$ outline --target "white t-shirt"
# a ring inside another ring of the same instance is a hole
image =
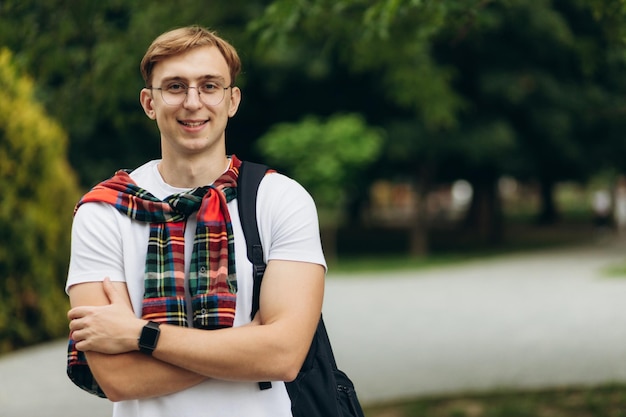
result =
[[[72,248],[66,290],[74,284],[101,281],[106,275],[114,281],[126,282],[135,313],[140,317],[144,290],[144,272],[149,232],[149,224],[133,221],[110,205],[103,203],[85,203],[76,212],[72,229]],[[235,416],[258,417],[291,417],[290,401],[283,382],[275,381],[269,390],[260,390],[256,382],[236,382],[210,379],[198,385],[177,393],[153,399],[124,401],[114,404],[113,417],[204,417],[230,417]],[[321,246],[316,208],[312,198],[298,183],[283,175],[273,173],[265,176],[259,187],[257,201],[257,220],[266,262],[273,259],[309,262],[326,266]],[[228,203],[235,239],[236,266],[238,290],[234,326],[240,326],[250,321],[252,290],[252,267],[246,256],[246,246],[240,222],[236,199]],[[159,160],[147,163],[132,172],[131,176],[138,186],[161,199],[184,190],[170,186],[164,182],[157,169]],[[188,277],[196,219],[192,215],[185,230],[185,270]]]

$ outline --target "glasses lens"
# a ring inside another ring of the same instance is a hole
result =
[[[202,87],[186,87],[184,91],[177,90],[173,91],[163,88],[160,89],[162,98],[166,104],[174,106],[182,104],[188,96],[189,94],[193,94],[188,90],[195,90],[195,94],[198,94],[200,101],[209,106],[214,106],[221,103],[225,96],[225,88],[221,87],[216,87],[209,89]]]
[[[184,92],[172,92],[164,88],[161,88],[160,91],[164,102],[169,105],[180,105],[185,99],[187,94]]]

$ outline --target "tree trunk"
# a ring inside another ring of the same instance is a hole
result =
[[[426,202],[426,198],[422,195],[418,195],[415,210],[414,218],[409,229],[409,253],[411,257],[424,257],[428,256],[429,252],[428,225],[428,214]]]
[[[503,227],[501,202],[495,181],[487,183],[481,182],[472,184],[473,188],[473,196],[468,216],[468,220],[467,224],[477,232],[477,237],[479,242],[490,244],[498,244],[502,242],[504,234]]]
[[[433,167],[424,164],[420,166],[417,172],[416,200],[414,210],[413,220],[409,229],[409,255],[412,257],[427,257],[430,251],[429,238],[429,215],[427,205],[427,197],[431,187],[431,180],[433,173]]]
[[[558,220],[558,213],[554,196],[554,190],[555,186],[554,181],[542,177],[540,184],[540,211],[537,220],[538,223],[542,225],[550,225],[555,224]]]
[[[327,263],[330,264],[336,262],[338,257],[337,242],[337,236],[338,230],[337,226],[333,225],[325,225],[320,227],[320,232],[322,245],[325,258]]]

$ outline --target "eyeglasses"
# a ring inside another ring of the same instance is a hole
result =
[[[215,83],[207,82],[196,87],[192,87],[180,82],[174,82],[160,87],[145,87],[151,90],[159,90],[163,100],[167,105],[176,106],[182,104],[188,95],[190,89],[196,89],[199,97],[200,101],[209,106],[214,106],[220,104],[223,100],[225,96],[225,91],[232,86],[224,87]]]

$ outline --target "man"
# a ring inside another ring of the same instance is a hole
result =
[[[235,116],[243,94],[234,84],[241,65],[234,47],[203,27],[191,26],[164,33],[153,42],[140,64],[146,87],[140,91],[140,102],[147,116],[155,121],[160,131],[162,159],[149,162],[129,173],[120,172],[83,197],[75,214],[72,235],[72,250],[67,286],[72,308],[69,313],[72,347],[85,354],[89,368],[101,389],[114,404],[114,416],[291,416],[290,403],[283,381],[294,380],[304,360],[321,314],[325,269],[314,202],[302,187],[285,176],[273,172],[264,177],[258,191],[257,216],[267,269],[262,283],[259,311],[251,321],[252,275],[234,196],[239,160],[225,153],[225,129],[229,118]],[[260,390],[258,381],[273,381],[272,389]],[[200,204],[184,212],[188,200]]]

